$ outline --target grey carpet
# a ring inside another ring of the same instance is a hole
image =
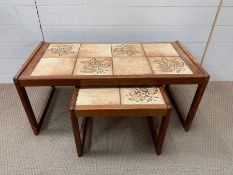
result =
[[[208,86],[200,107],[189,133],[184,131],[175,113],[173,112],[166,139],[164,145],[162,155],[158,157],[155,153],[148,127],[145,118],[113,118],[109,119],[103,118],[93,120],[88,127],[87,140],[83,158],[78,158],[76,153],[68,110],[71,94],[71,88],[59,88],[55,95],[39,136],[34,136],[27,119],[21,103],[13,85],[0,85],[0,174],[73,174],[142,174],[202,174],[207,174],[211,175],[216,174],[233,174],[233,111],[232,107],[233,97],[233,82],[212,82]],[[44,104],[44,100],[48,92],[48,88],[29,88],[28,91],[31,98],[33,107],[38,115]],[[175,86],[173,89],[179,99],[183,107],[186,112],[193,92],[194,88],[189,86]]]

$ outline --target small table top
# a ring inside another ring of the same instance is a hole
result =
[[[74,88],[72,100],[71,104],[73,104],[72,108],[73,108],[75,112],[77,117],[86,116],[93,116],[97,117],[110,116],[137,116],[157,115],[161,115],[165,116],[170,110],[171,106],[165,90],[162,86],[158,87],[154,86],[146,86],[142,87],[133,86],[129,87],[94,87]]]
[[[42,42],[34,52],[18,73],[17,77],[23,85],[30,85],[34,86],[39,85],[108,85],[147,85],[172,83],[191,84],[197,83],[208,76],[204,69],[200,66],[179,42],[163,43],[130,43],[104,44],[100,43],[96,44],[88,43],[48,43]]]
[[[134,87],[106,87],[82,88],[78,89],[78,94],[76,104],[77,107],[82,106],[105,106],[124,105],[156,105],[161,104],[159,105],[165,104],[162,93],[159,87],[152,86],[138,87],[132,86]]]

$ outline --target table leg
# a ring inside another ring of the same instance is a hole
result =
[[[159,130],[158,134],[157,135],[156,129],[153,118],[154,117],[148,116],[147,119],[151,133],[151,134],[153,141],[156,153],[158,154],[156,155],[160,155],[162,150],[163,145],[167,130],[169,122],[170,116],[170,112],[168,113],[164,116],[163,115]]]
[[[82,120],[80,133],[81,135],[82,148],[81,146],[82,153],[84,148],[85,142],[86,132],[88,120],[89,118],[88,117],[84,117]]]
[[[49,108],[49,106],[52,100],[52,98],[55,92],[55,88],[53,85],[51,88],[47,103],[46,104],[44,108],[43,112],[40,118],[39,122],[37,122],[36,118],[29,99],[26,91],[25,87],[20,86],[19,82],[16,80],[14,80],[15,88],[16,86],[17,91],[22,103],[27,116],[30,123],[33,131],[35,135],[38,135],[42,125],[45,117]]]
[[[78,118],[76,118],[74,110],[71,110],[70,113],[71,120],[72,126],[74,137],[75,142],[76,146],[77,153],[79,157],[81,157],[83,153],[83,150],[85,142],[85,138],[88,118],[87,117],[83,117],[82,119],[81,128],[81,130],[79,126]]]
[[[193,120],[197,111],[199,105],[201,101],[203,95],[207,86],[209,79],[206,79],[202,82],[204,83],[199,84],[197,88],[191,105],[187,116],[185,120],[185,118],[180,109],[171,92],[169,88],[169,85],[166,85],[166,89],[170,98],[171,101],[174,107],[182,125],[183,125],[185,131],[189,131],[190,128]]]

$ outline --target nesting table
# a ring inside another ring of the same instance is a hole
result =
[[[137,117],[146,117],[147,119],[154,145],[155,150],[158,156],[161,154],[162,149],[168,126],[170,117],[171,105],[165,89],[161,86],[159,87],[155,86],[150,86],[136,87],[132,86],[120,87],[97,87],[91,88],[87,87],[81,88],[74,88],[71,100],[70,109],[70,113],[72,125],[73,133],[77,151],[78,157],[82,156],[85,142],[87,124],[88,118],[97,117],[130,117],[130,116]],[[156,117],[161,117],[161,123],[157,133],[156,128],[153,118]],[[81,128],[79,124],[78,117],[81,121]]]
[[[55,42],[51,43],[43,42],[40,43],[26,62],[22,66],[14,78],[14,82],[18,93],[32,128],[35,135],[38,135],[55,91],[56,86],[96,87],[101,86],[118,86],[122,85],[126,86],[137,85],[135,86],[156,85],[163,85],[166,89],[185,131],[189,130],[209,80],[209,75],[195,60],[191,54],[182,46],[180,42],[158,43],[104,43],[106,44],[99,43],[95,44],[91,43],[65,43]],[[184,116],[170,90],[169,84],[198,84],[197,88],[187,116]],[[25,88],[29,86],[51,86],[51,92],[38,123]]]

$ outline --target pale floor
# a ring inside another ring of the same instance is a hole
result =
[[[94,119],[88,127],[87,140],[83,158],[78,158],[75,147],[69,115],[69,106],[71,94],[71,88],[58,88],[39,136],[34,136],[28,122],[24,111],[13,85],[0,85],[0,161],[0,174],[68,174],[85,174],[89,175],[94,174],[130,174],[134,175],[149,174],[173,174],[182,175],[196,174],[205,175],[233,174],[233,110],[232,106],[233,94],[233,82],[215,82],[209,84],[191,129],[189,132],[185,132],[181,126],[175,113],[173,113],[164,145],[162,155],[156,156],[146,121],[144,118],[128,118]],[[48,91],[48,88],[30,88],[29,91],[32,101],[33,106],[38,113],[43,105],[43,101]],[[193,88],[188,86],[177,86],[173,88],[183,105],[187,107],[190,102],[188,99],[193,91]]]

